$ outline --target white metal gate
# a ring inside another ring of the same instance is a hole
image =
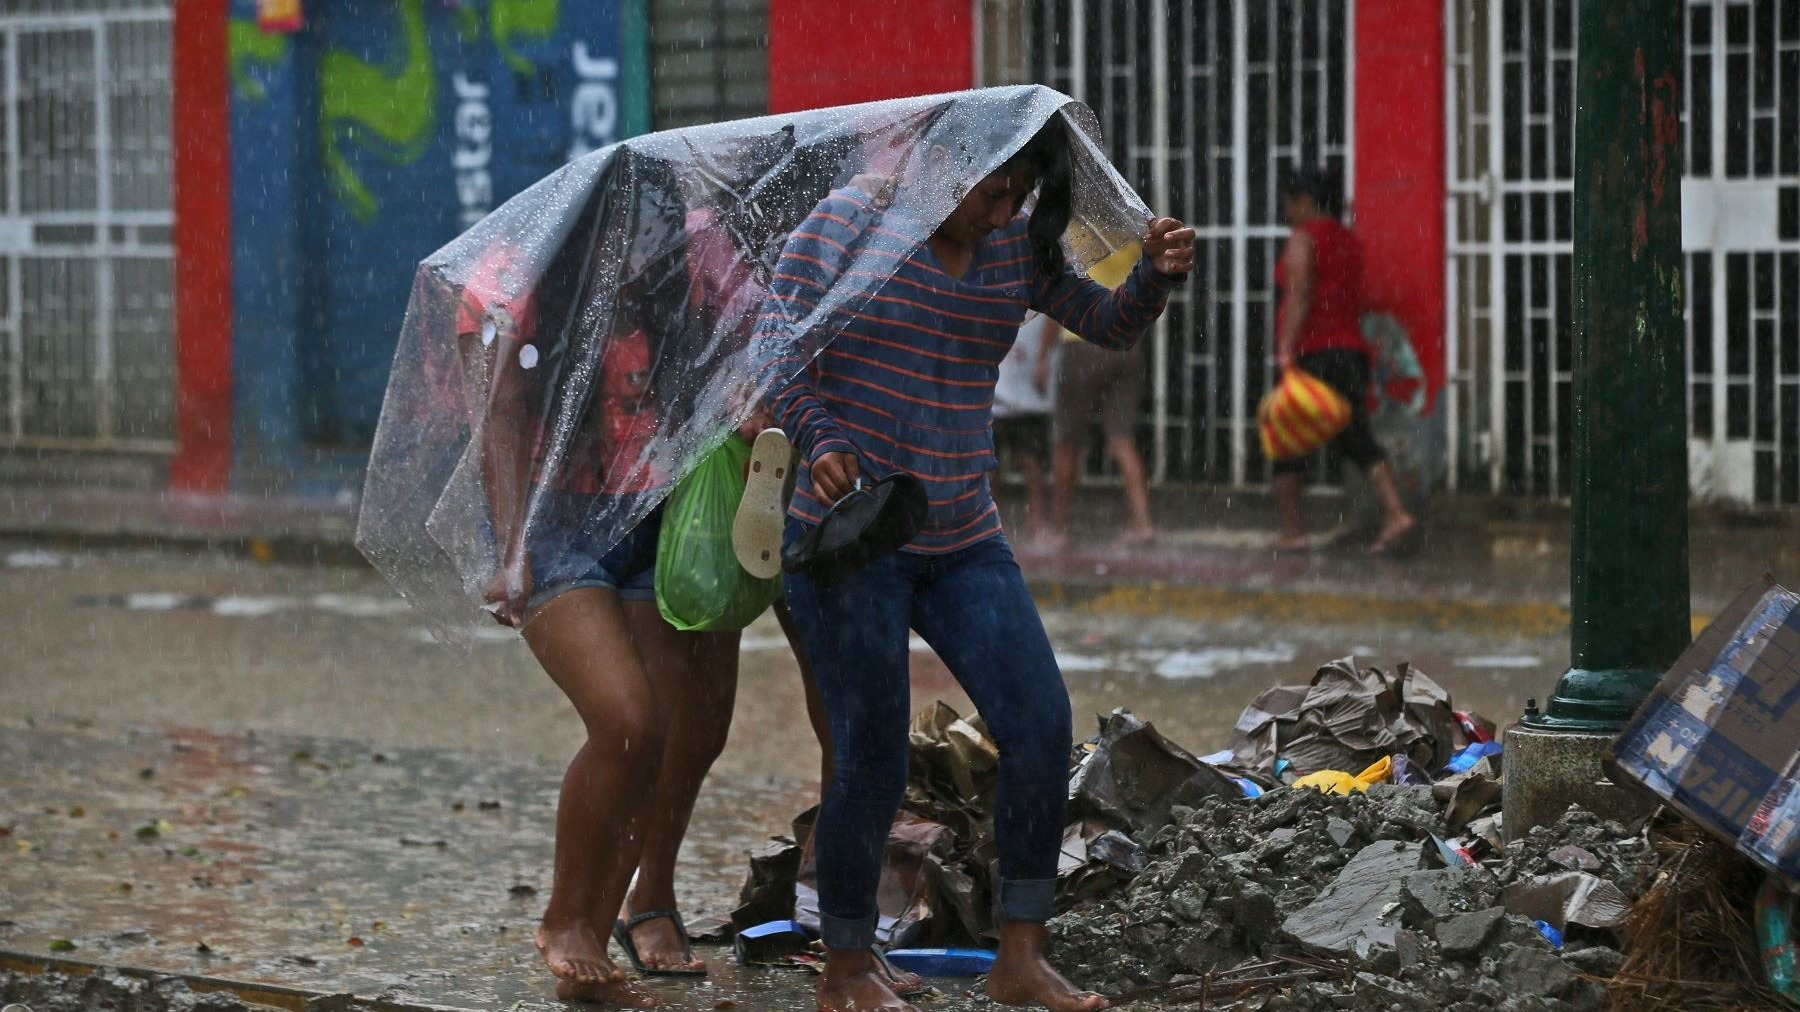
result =
[[[1568,495],[1575,23],[1573,0],[1451,0],[1447,7],[1449,126],[1449,381],[1445,401],[1451,428],[1451,480],[1467,487],[1554,498]],[[1688,0],[1683,116],[1685,147],[1683,202],[1692,485],[1699,497],[1760,504],[1800,504],[1800,4],[1790,0]]]
[[[1031,5],[1025,59],[1030,78],[1080,98],[1097,112],[1111,157],[1155,209],[1194,224],[1199,241],[1195,283],[1177,291],[1155,336],[1149,415],[1154,473],[1158,479],[1227,481],[1237,485],[1267,476],[1254,425],[1254,410],[1269,382],[1275,303],[1272,274],[1286,232],[1277,191],[1284,166],[1327,165],[1351,181],[1352,0],[1039,0]]]
[[[174,382],[171,179],[171,54],[169,2],[12,0],[0,16],[0,403],[0,446],[167,451],[172,445]]]

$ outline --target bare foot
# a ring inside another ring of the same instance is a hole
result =
[[[1043,956],[1047,935],[1044,925],[1024,922],[1005,922],[1002,926],[1000,949],[993,969],[988,976],[985,989],[989,997],[998,1003],[1011,1006],[1042,1006],[1053,1012],[1098,1012],[1109,1007],[1109,1002],[1101,995],[1079,989],[1054,969]]]
[[[891,990],[897,995],[904,998],[920,995],[928,989],[922,976],[914,972],[901,970],[891,964],[883,954],[878,962],[881,973],[886,979]]]
[[[1393,554],[1403,547],[1418,527],[1418,521],[1410,515],[1403,515],[1385,524],[1378,539],[1367,550],[1371,556],[1384,556]]]
[[[537,930],[535,942],[549,969],[559,982],[578,986],[607,987],[619,985],[625,981],[625,974],[614,965],[606,953],[606,944],[586,920],[555,924],[544,923]]]
[[[625,1008],[644,1009],[657,1007],[663,1002],[655,992],[630,982],[601,984],[579,984],[558,979],[555,989],[556,996],[563,1001],[601,1003],[614,1005]]]
[[[707,966],[704,960],[694,957],[673,920],[665,917],[642,922],[630,930],[630,935],[640,960],[646,968],[656,970],[705,971]]]
[[[916,1007],[902,1000],[873,954],[867,951],[834,951],[829,955],[825,974],[817,989],[817,1001],[820,1012],[920,1012]]]
[[[1158,535],[1154,527],[1134,527],[1123,540],[1123,544],[1129,548],[1148,548],[1156,543]]]

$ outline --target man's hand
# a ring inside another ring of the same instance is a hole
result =
[[[1191,271],[1194,259],[1194,230],[1174,218],[1154,218],[1149,221],[1148,234],[1143,245],[1144,255],[1160,273],[1173,276],[1184,276]]]
[[[860,472],[858,461],[853,454],[842,452],[829,452],[819,456],[811,465],[810,473],[815,490],[820,493],[825,503],[829,506],[854,491],[856,480]]]
[[[1275,363],[1279,370],[1283,372],[1293,367],[1294,362],[1294,356],[1291,350],[1283,348],[1277,351],[1275,358]]]

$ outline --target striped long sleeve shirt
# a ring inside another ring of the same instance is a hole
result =
[[[1066,267],[1054,277],[1039,271],[1027,234],[1028,216],[1021,215],[983,240],[963,278],[946,274],[927,246],[881,224],[882,215],[858,189],[842,189],[828,196],[791,237],[778,264],[756,334],[758,358],[780,377],[769,402],[779,423],[800,449],[801,463],[789,516],[809,525],[819,523],[829,505],[812,489],[810,463],[829,451],[854,453],[864,474],[876,478],[904,470],[922,481],[931,504],[924,530],[905,550],[926,555],[953,552],[1000,533],[1000,520],[987,480],[995,465],[990,419],[999,365],[1010,349],[1028,308],[1045,313],[1090,342],[1113,349],[1131,348],[1163,310],[1172,280],[1143,261],[1116,291],[1110,291]],[[831,316],[838,332],[809,368],[793,337],[797,322],[805,319],[854,260],[885,268],[864,283],[880,286],[860,306]],[[891,280],[879,280],[891,263]]]

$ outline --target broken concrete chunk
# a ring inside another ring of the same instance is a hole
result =
[[[1624,963],[1624,955],[1617,950],[1606,946],[1592,946],[1585,949],[1565,953],[1562,958],[1570,966],[1578,972],[1605,979],[1615,976]]]
[[[1356,828],[1350,823],[1340,818],[1331,818],[1327,824],[1327,832],[1335,845],[1341,848],[1347,846],[1356,834]]]
[[[1205,912],[1208,895],[1207,890],[1190,885],[1177,890],[1169,896],[1168,907],[1175,916],[1183,921],[1192,923],[1200,920]]]
[[[1575,975],[1556,954],[1541,950],[1522,947],[1507,946],[1498,969],[1498,980],[1514,994],[1547,998],[1558,998],[1565,994],[1575,982]]]
[[[1340,956],[1355,954],[1357,940],[1392,947],[1399,918],[1383,912],[1399,901],[1403,876],[1418,869],[1422,852],[1421,844],[1380,841],[1362,848],[1315,901],[1288,917],[1280,931],[1287,939],[1314,950]]]
[[[1446,958],[1461,959],[1477,955],[1483,950],[1506,914],[1505,908],[1493,907],[1487,909],[1453,917],[1437,926],[1437,939],[1440,951]]]
[[[1596,856],[1584,848],[1572,844],[1560,848],[1548,855],[1548,860],[1552,863],[1571,870],[1592,871],[1599,869],[1602,865]]]
[[[1461,902],[1458,887],[1462,874],[1451,868],[1412,872],[1402,882],[1401,901],[1406,923],[1415,927],[1423,927],[1467,910],[1466,903]]]
[[[1273,934],[1281,921],[1275,898],[1260,885],[1254,882],[1245,882],[1231,904],[1230,917],[1243,933],[1247,942],[1253,946],[1259,946]]]

